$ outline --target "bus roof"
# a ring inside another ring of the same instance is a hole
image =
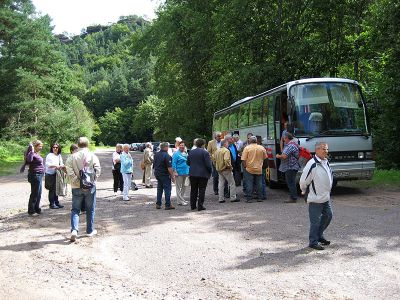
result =
[[[228,107],[226,107],[214,113],[219,113],[228,109],[232,108],[241,104],[249,101],[256,98],[261,97],[267,94],[284,89],[287,90],[291,88],[292,86],[300,84],[310,83],[333,82],[339,82],[344,83],[357,84],[358,86],[358,82],[354,80],[343,78],[331,78],[328,77],[324,78],[313,78],[301,79],[293,81],[291,81],[274,88],[261,93],[254,96],[249,96],[234,102]]]

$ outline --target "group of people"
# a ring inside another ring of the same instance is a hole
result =
[[[24,163],[20,171],[23,172],[26,166],[29,166],[28,173],[28,181],[31,186],[31,191],[28,204],[28,215],[41,214],[40,204],[42,191],[42,180],[45,175],[45,186],[49,191],[49,200],[51,209],[56,209],[63,208],[58,199],[57,190],[57,171],[66,173],[69,182],[71,186],[72,192],[71,227],[71,241],[75,241],[78,235],[79,229],[79,214],[86,211],[86,233],[90,236],[94,235],[98,232],[94,228],[94,221],[96,201],[96,188],[95,181],[100,175],[101,170],[100,163],[96,155],[88,149],[89,141],[86,137],[79,137],[77,145],[73,144],[70,149],[70,154],[64,166],[61,154],[61,147],[56,143],[52,145],[49,153],[44,160],[40,154],[43,148],[43,144],[39,139],[29,145],[24,158]],[[89,170],[87,174],[91,174],[93,184],[91,188],[82,188],[81,180],[82,170]]]
[[[190,204],[191,210],[204,211],[205,192],[209,178],[213,176],[213,189],[220,203],[224,203],[226,198],[233,202],[238,202],[237,189],[241,184],[241,173],[243,173],[243,188],[246,202],[266,200],[265,177],[265,167],[268,160],[266,150],[258,137],[249,132],[246,142],[242,142],[237,134],[227,135],[222,139],[222,134],[218,131],[206,147],[206,141],[201,138],[195,139],[193,147],[188,153],[184,140],[176,138],[175,148],[171,148],[168,142],[160,143],[160,150],[154,154],[151,143],[147,143],[142,162],[143,180],[146,188],[152,188],[151,180],[152,170],[157,181],[156,209],[161,209],[163,193],[165,200],[164,210],[176,209],[171,202],[172,181],[176,185],[177,203],[184,206]],[[93,226],[96,202],[96,179],[100,176],[101,168],[97,156],[88,149],[89,143],[88,138],[80,137],[77,145],[71,145],[70,154],[64,166],[61,154],[61,148],[57,143],[53,143],[44,163],[40,153],[44,144],[40,141],[34,141],[27,149],[24,166],[29,165],[28,180],[32,186],[28,206],[28,215],[41,214],[40,203],[43,174],[49,178],[49,195],[50,209],[63,208],[57,197],[54,176],[58,170],[66,173],[72,188],[71,231],[71,241],[75,241],[79,231],[79,213],[86,211],[86,232],[90,237],[97,233]],[[328,151],[327,143],[317,142],[315,146],[315,156],[305,165],[300,181],[300,187],[308,202],[310,223],[309,247],[320,250],[331,243],[322,235],[332,219],[332,210],[330,200],[330,192],[334,178],[327,159]],[[122,193],[124,201],[128,202],[133,170],[133,161],[128,144],[118,144],[112,158],[113,188],[115,195],[119,189]],[[286,131],[283,135],[282,153],[275,156],[281,160],[280,171],[284,172],[290,193],[290,198],[287,202],[297,201],[296,175],[299,168],[297,160],[299,151],[293,140],[293,135]],[[90,169],[94,184],[89,188],[82,188],[81,180],[82,170]],[[185,201],[185,190],[190,185],[190,202]]]

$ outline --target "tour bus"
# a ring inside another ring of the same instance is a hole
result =
[[[324,140],[329,146],[329,160],[334,176],[334,185],[340,180],[348,180],[371,179],[375,168],[375,162],[373,158],[372,137],[367,115],[367,107],[358,82],[353,80],[337,78],[314,78],[312,79],[303,79],[289,82],[260,94],[242,99],[219,111],[214,114],[213,127],[213,132],[232,133],[238,133],[242,141],[246,141],[246,137],[248,133],[261,137],[263,145],[266,147],[268,156],[268,168],[266,172],[266,179],[271,188],[275,187],[284,182],[284,174],[278,171],[280,160],[275,157],[280,151],[280,139],[286,121],[288,125],[288,131],[294,134],[298,141],[299,145],[306,148],[313,154],[315,153],[315,142]],[[301,169],[297,176],[298,181],[301,174]]]

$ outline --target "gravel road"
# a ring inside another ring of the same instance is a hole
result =
[[[135,151],[136,169],[135,177],[140,189],[131,193],[131,201],[123,202],[120,197],[113,197],[111,167],[111,152],[103,150],[97,153],[101,161],[103,174],[98,182],[97,205],[95,225],[99,233],[95,238],[80,236],[76,243],[69,243],[71,197],[67,197],[61,201],[65,205],[65,209],[49,210],[46,190],[42,197],[43,215],[31,217],[26,213],[30,188],[25,175],[0,176],[0,299],[298,299],[400,299],[400,189],[384,190],[356,188],[356,184],[337,187],[333,195],[334,218],[325,235],[333,242],[325,251],[316,252],[307,248],[308,232],[308,212],[306,203],[284,204],[287,194],[287,190],[268,190],[268,200],[262,203],[219,203],[209,184],[206,194],[206,211],[192,212],[189,207],[180,206],[171,211],[156,210],[154,204],[156,189],[142,189],[138,162],[142,154]],[[84,215],[81,219],[81,228],[86,225]],[[173,187],[172,200],[176,201]],[[241,190],[238,195],[243,198]]]

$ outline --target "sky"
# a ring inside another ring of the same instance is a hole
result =
[[[142,16],[149,20],[155,18],[155,10],[161,2],[161,0],[74,0],[31,0],[35,7],[37,12],[39,12],[43,15],[48,14],[52,19],[52,25],[56,27],[52,31],[56,34],[67,32],[70,35],[80,34],[82,29],[90,25],[97,24],[106,25],[109,23],[114,23],[118,20],[120,16],[135,15]]]

